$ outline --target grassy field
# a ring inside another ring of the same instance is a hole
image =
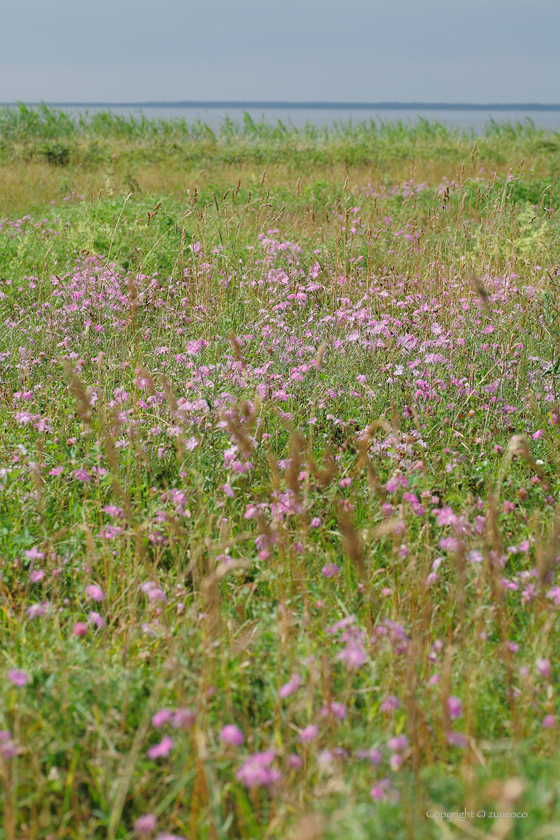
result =
[[[491,125],[480,138],[435,124],[343,126],[327,131],[229,123],[216,135],[202,125],[126,120],[104,115],[79,123],[56,111],[0,111],[0,730],[1,828],[2,840],[181,838],[208,840],[423,840],[560,838],[560,574],[560,228],[560,135],[525,126]]]

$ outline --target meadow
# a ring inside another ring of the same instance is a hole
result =
[[[80,120],[54,110],[21,108],[0,111],[0,839],[5,840],[173,840],[431,840],[560,838],[560,573],[560,227],[560,135],[530,125],[492,125],[479,137],[434,123],[341,125],[328,130],[227,122],[218,134],[203,126],[100,115]]]

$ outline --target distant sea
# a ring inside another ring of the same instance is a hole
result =
[[[414,124],[420,119],[439,122],[462,129],[471,129],[476,133],[481,133],[489,121],[519,123],[531,120],[537,128],[560,130],[560,105],[542,105],[534,103],[508,104],[402,103],[323,103],[259,102],[182,102],[172,103],[156,102],[111,104],[113,103],[46,103],[52,106],[71,112],[83,114],[109,110],[115,114],[138,117],[142,114],[149,118],[163,119],[184,118],[188,123],[200,120],[215,130],[219,129],[227,116],[239,123],[243,122],[244,113],[248,113],[254,121],[266,120],[269,124],[276,124],[279,119],[287,126],[302,128],[307,122],[319,126],[332,126],[337,123],[358,123],[371,120]]]

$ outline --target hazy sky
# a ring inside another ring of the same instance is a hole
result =
[[[65,101],[282,100],[512,102],[560,102],[560,2],[553,0],[383,0],[160,0],[3,0],[0,16],[0,101]]]

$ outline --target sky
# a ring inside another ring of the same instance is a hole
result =
[[[560,2],[554,0],[409,0],[156,0],[5,0],[0,17],[0,102],[119,102],[231,100],[381,102],[560,102]]]

